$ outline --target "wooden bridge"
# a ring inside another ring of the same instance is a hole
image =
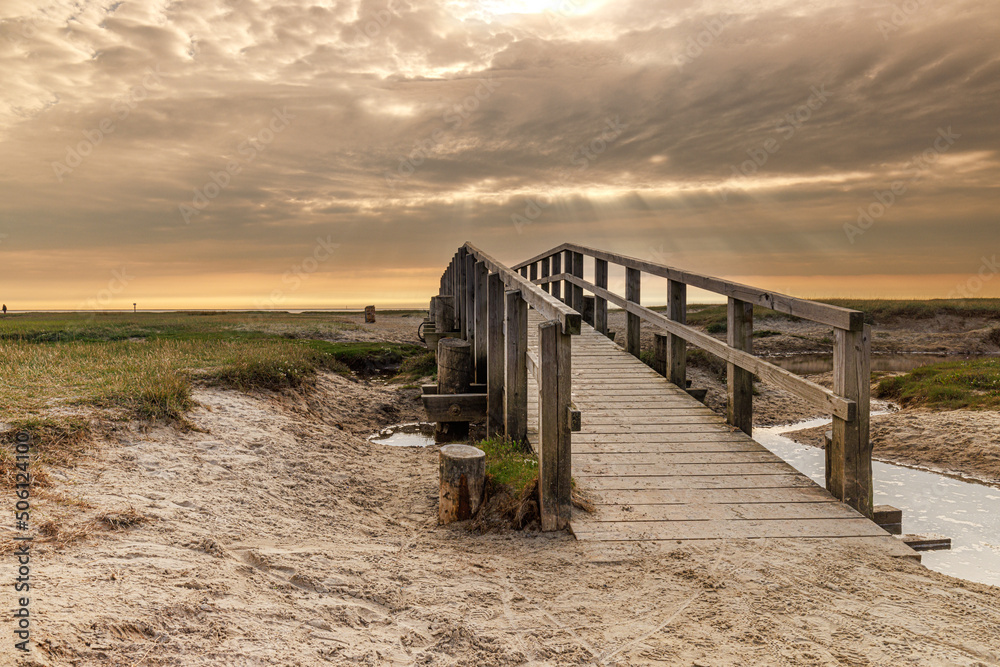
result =
[[[868,437],[869,331],[859,312],[792,297],[573,244],[564,244],[509,269],[469,243],[460,248],[442,277],[440,291],[430,307],[436,336],[453,335],[471,341],[476,380],[486,389],[487,433],[530,442],[539,457],[541,518],[544,531],[569,527],[579,540],[656,541],[731,538],[839,538],[881,543],[901,556],[914,553],[872,522],[871,450]],[[833,444],[828,450],[825,490],[752,439],[752,380],[755,375],[810,402],[833,417]],[[834,390],[827,389],[751,355],[754,304],[834,327]],[[728,416],[717,415],[686,391],[686,350],[688,342],[728,361]],[[728,297],[728,339],[725,343],[685,324],[687,284]],[[667,279],[668,301],[665,315],[640,305],[642,273]],[[624,349],[608,338],[607,311],[609,302],[627,311]],[[638,359],[642,321],[662,331],[655,338],[656,371]],[[594,514],[572,510],[570,477],[598,506]],[[608,291],[609,262],[625,268],[625,296]],[[584,279],[584,256],[593,259],[593,283]]]

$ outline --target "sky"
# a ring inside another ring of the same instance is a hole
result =
[[[994,0],[736,1],[607,0],[415,1],[397,0],[3,0],[0,13],[0,297],[10,308],[327,308],[426,305],[455,249],[467,240],[510,265],[567,240],[804,297],[888,298],[1000,296],[998,212],[1000,208],[1000,13]],[[649,279],[642,300],[653,305],[666,293],[662,279]]]

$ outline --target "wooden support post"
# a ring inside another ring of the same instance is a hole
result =
[[[515,442],[523,444],[527,442],[527,322],[528,317],[527,306],[519,290],[506,292],[506,341],[505,414],[505,432],[507,437]]]
[[[546,278],[550,276],[550,258],[546,257],[541,260],[540,265],[541,263],[540,278]],[[544,291],[550,294],[551,290],[551,283],[546,283],[541,286]]]
[[[439,333],[454,331],[454,298],[448,295],[438,297],[433,300],[434,306],[434,312],[431,314],[435,324],[435,331]]]
[[[562,257],[560,253],[557,253],[551,256],[551,267],[552,275],[557,275],[562,273]],[[555,281],[551,283],[552,288],[551,292],[554,297],[562,301],[562,285],[563,281]]]
[[[456,338],[443,338],[439,341],[437,352],[438,379],[437,394],[468,394],[471,380],[470,347],[469,342]],[[467,438],[469,431],[469,421],[459,421],[449,422],[437,421],[435,431],[435,442],[452,442]]]
[[[727,363],[728,394],[727,419],[729,424],[743,431],[748,435],[752,435],[752,373],[732,363]],[[729,346],[742,351],[752,352],[753,304],[730,297],[728,303],[727,333]]]
[[[474,317],[475,333],[473,350],[476,382],[485,384],[487,376],[488,330],[488,311],[487,280],[489,272],[484,262],[475,263],[475,282]]]
[[[480,449],[466,445],[445,445],[439,449],[439,520],[441,524],[471,519],[478,510],[484,497],[485,481],[485,453]]]
[[[464,315],[466,320],[465,333],[465,339],[474,344],[475,332],[475,266],[476,262],[475,257],[471,254],[467,254],[465,258],[465,271],[464,275],[465,283],[465,296]]]
[[[583,286],[573,285],[573,294],[572,307],[578,312],[582,313],[584,308],[583,301]],[[583,257],[583,253],[573,253],[573,268],[572,275],[582,279],[584,275]]]
[[[525,266],[520,268],[519,272],[521,276],[527,278],[528,276],[528,270],[527,266]]]
[[[834,486],[830,490],[833,495],[868,517],[873,517],[873,496],[870,431],[870,327],[866,324],[861,331],[835,330],[834,365],[834,393],[856,402],[855,419],[849,421],[833,416],[832,445],[828,463],[832,468],[828,473],[828,484]]]
[[[581,311],[582,321],[592,326],[594,325],[595,305],[596,297],[591,295],[582,296],[582,306]]]
[[[540,376],[539,381],[539,506],[542,531],[560,530],[566,528],[571,518],[571,436],[570,414],[571,394],[571,335],[563,333],[560,324],[554,320],[539,325]]]
[[[504,299],[504,285],[500,273],[493,273],[488,276],[487,285],[488,318],[487,331],[488,342],[487,361],[487,437],[503,436],[504,432],[504,380],[505,364],[504,321],[505,304]]]
[[[638,358],[641,350],[641,318],[637,315],[628,312],[626,322],[627,326],[625,351]],[[640,281],[641,273],[639,269],[626,268],[626,300],[638,304],[640,303]]]
[[[566,249],[563,254],[564,273],[574,275],[573,268],[574,257],[575,253]],[[572,307],[573,305],[573,284],[563,280],[563,302]]]
[[[666,359],[666,377],[674,384],[683,389],[686,387],[686,368],[687,344],[684,339],[670,333],[667,340]],[[686,283],[670,280],[668,284],[668,318],[682,324],[686,324]]]
[[[460,248],[456,260],[456,317],[458,321],[458,328],[463,339],[468,339],[469,323],[466,311],[467,299],[466,260],[467,251],[463,248]]]
[[[606,335],[608,330],[607,321],[607,300],[597,295],[595,302],[595,309],[594,326],[597,331]],[[600,259],[595,259],[595,278],[594,282],[597,287],[607,289],[608,285],[608,261]]]
[[[669,334],[662,334],[654,333],[654,362],[653,369],[660,375],[666,376],[668,368],[668,346]]]
[[[537,280],[538,276],[538,263],[536,262],[529,265],[529,280],[533,281]]]

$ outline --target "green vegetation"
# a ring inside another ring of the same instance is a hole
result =
[[[981,409],[995,409],[1000,407],[1000,358],[968,361],[950,361],[918,368],[906,374],[881,379],[876,387],[875,396],[895,400],[905,406],[922,405],[948,409],[968,408]]]
[[[533,453],[527,452],[515,442],[502,438],[494,438],[481,441],[475,445],[486,453],[486,474],[495,482],[510,487],[512,496],[518,497],[524,489],[534,482],[538,474],[538,464],[537,459]]]

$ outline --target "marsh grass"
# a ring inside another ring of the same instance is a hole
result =
[[[491,438],[479,442],[475,446],[483,450],[486,455],[486,475],[497,482],[510,488],[512,495],[517,496],[529,485],[533,483],[538,474],[538,461],[533,452],[527,451],[515,442],[505,438]]]
[[[967,408],[978,409],[995,409],[1000,407],[1000,358],[964,361],[952,361],[921,367],[902,375],[882,378],[876,386],[875,396],[894,400],[905,406],[924,406],[951,409]]]

